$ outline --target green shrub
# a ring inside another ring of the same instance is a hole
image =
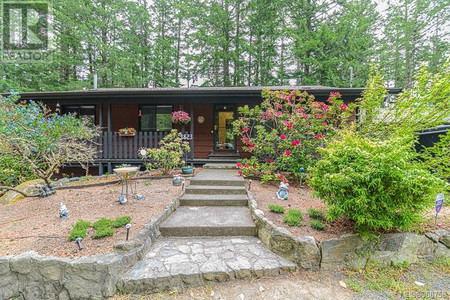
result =
[[[112,220],[110,219],[105,218],[101,218],[93,224],[93,228],[97,230],[101,228],[107,227],[111,227],[112,225]]]
[[[322,211],[311,208],[309,208],[308,211],[308,216],[313,219],[320,220],[325,220],[324,215]]]
[[[268,209],[271,211],[275,213],[283,214],[285,210],[286,209],[282,206],[276,205],[270,205],[269,204]]]
[[[147,165],[147,169],[161,169],[163,174],[168,174],[173,168],[182,166],[185,163],[182,159],[184,153],[190,152],[190,147],[188,142],[182,140],[181,135],[176,129],[173,129],[168,135],[161,140],[159,144],[159,148],[152,148],[146,149],[144,155],[140,154],[144,160],[151,160]]]
[[[310,220],[309,223],[309,225],[313,228],[317,230],[322,230],[326,227],[325,226],[320,220]]]
[[[301,218],[303,217],[303,215],[301,211],[296,209],[289,209],[288,211],[288,215],[291,215]]]
[[[6,153],[3,149],[1,149],[5,147],[0,146],[0,184],[7,186],[16,186],[28,180],[35,179],[38,177],[34,176],[30,167],[25,161],[18,156],[14,156]]]
[[[282,220],[290,226],[301,226],[302,221],[303,217],[302,212],[298,210],[294,209],[289,209],[287,215]]]
[[[361,137],[351,132],[343,132],[340,140],[333,141],[320,151],[322,158],[311,171],[310,185],[318,196],[328,204],[327,219],[334,220],[344,215],[354,221],[356,230],[361,233],[368,233],[380,230],[389,230],[397,228],[403,230],[411,228],[416,223],[422,219],[421,215],[428,209],[432,207],[436,194],[444,185],[443,181],[432,175],[422,165],[416,161],[417,155],[413,147],[413,141],[409,139],[393,138],[387,141],[381,141],[371,138]]]
[[[94,235],[93,236],[94,239],[98,239],[103,238],[108,236],[112,236],[114,233],[114,229],[111,227],[99,227],[96,231]]]
[[[79,237],[84,238],[87,234],[87,230],[91,225],[91,223],[83,220],[81,219],[79,219],[73,226],[73,228],[69,235],[69,240],[73,241],[77,239]]]
[[[436,142],[433,146],[428,148],[424,148],[422,153],[420,154],[426,166],[432,173],[445,181],[450,178],[450,130],[444,135],[439,135],[439,142]],[[450,191],[450,185],[446,185],[447,191]]]
[[[117,228],[122,227],[131,222],[131,217],[129,216],[122,216],[124,217],[119,217],[112,221],[112,227]]]

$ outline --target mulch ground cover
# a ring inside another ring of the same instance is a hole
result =
[[[68,241],[68,236],[73,226],[79,218],[93,223],[100,218],[108,218],[112,219],[123,216],[130,216],[132,226],[130,234],[130,239],[139,231],[154,217],[161,213],[168,203],[182,193],[181,186],[172,186],[172,178],[150,180],[137,180],[137,193],[146,196],[142,201],[130,196],[127,203],[121,205],[118,200],[121,190],[121,183],[99,186],[57,190],[56,194],[46,198],[30,197],[8,205],[0,205],[0,255],[11,255],[33,250],[42,255],[67,257],[87,256],[111,252],[116,241],[125,241],[126,231],[124,227],[115,229],[115,235],[101,239],[93,239],[94,229],[90,228],[86,237],[83,241],[83,250],[79,252],[75,242]],[[62,201],[68,208],[70,218],[63,220],[59,219],[59,205]]]

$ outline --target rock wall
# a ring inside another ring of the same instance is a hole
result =
[[[443,256],[450,257],[450,232],[446,230],[439,230],[423,235],[419,235],[407,232],[381,235],[377,241],[365,241],[358,235],[345,235],[341,237],[323,241],[319,243],[311,236],[296,237],[286,229],[279,227],[265,217],[263,211],[259,210],[251,192],[248,192],[250,212],[257,227],[257,233],[262,242],[273,252],[296,263],[300,268],[310,270],[325,269],[362,268],[368,264],[381,265],[391,265],[405,262],[414,263],[436,259]]]
[[[179,206],[179,197],[170,203],[160,215],[152,219],[130,242],[119,242],[114,247],[116,251],[107,254],[88,257],[82,257],[75,259],[67,259],[55,257],[44,257],[32,251],[13,256],[6,256],[0,257],[0,299],[71,299],[104,299],[114,295],[117,291],[116,284],[121,273],[141,259],[150,248],[160,234],[159,227]]]

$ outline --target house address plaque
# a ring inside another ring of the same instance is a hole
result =
[[[189,141],[193,139],[193,134],[187,133],[182,133],[181,138],[182,136],[182,140],[187,140]]]

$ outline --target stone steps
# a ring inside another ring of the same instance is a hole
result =
[[[180,199],[180,205],[183,206],[248,206],[248,199],[247,195],[219,195],[197,194],[184,194]]]
[[[185,193],[188,194],[199,194],[220,195],[246,195],[246,190],[244,186],[238,186],[208,185],[190,185],[186,188]]]
[[[177,210],[160,226],[160,231],[163,236],[177,236],[181,237],[198,236],[256,236],[256,227],[251,218],[247,207],[213,206],[194,207],[186,206],[182,206]]]
[[[190,180],[190,186],[217,186],[244,186],[244,181],[239,180],[215,179],[195,179],[195,178]]]
[[[206,169],[203,170],[193,178],[190,181],[190,185],[216,186],[244,186],[244,179],[238,176],[237,170],[232,170],[224,169],[220,170],[214,169]]]
[[[219,237],[217,238],[164,238],[158,241],[146,256],[131,269],[124,274],[119,281],[118,287],[121,292],[127,294],[146,294],[160,292],[165,290],[180,289],[193,286],[206,285],[212,282],[221,282],[236,279],[248,279],[273,276],[290,272],[296,270],[296,265],[276,255],[265,248],[257,237]]]
[[[236,164],[236,163],[232,162],[234,163],[208,163],[203,166],[203,169],[237,169]]]

